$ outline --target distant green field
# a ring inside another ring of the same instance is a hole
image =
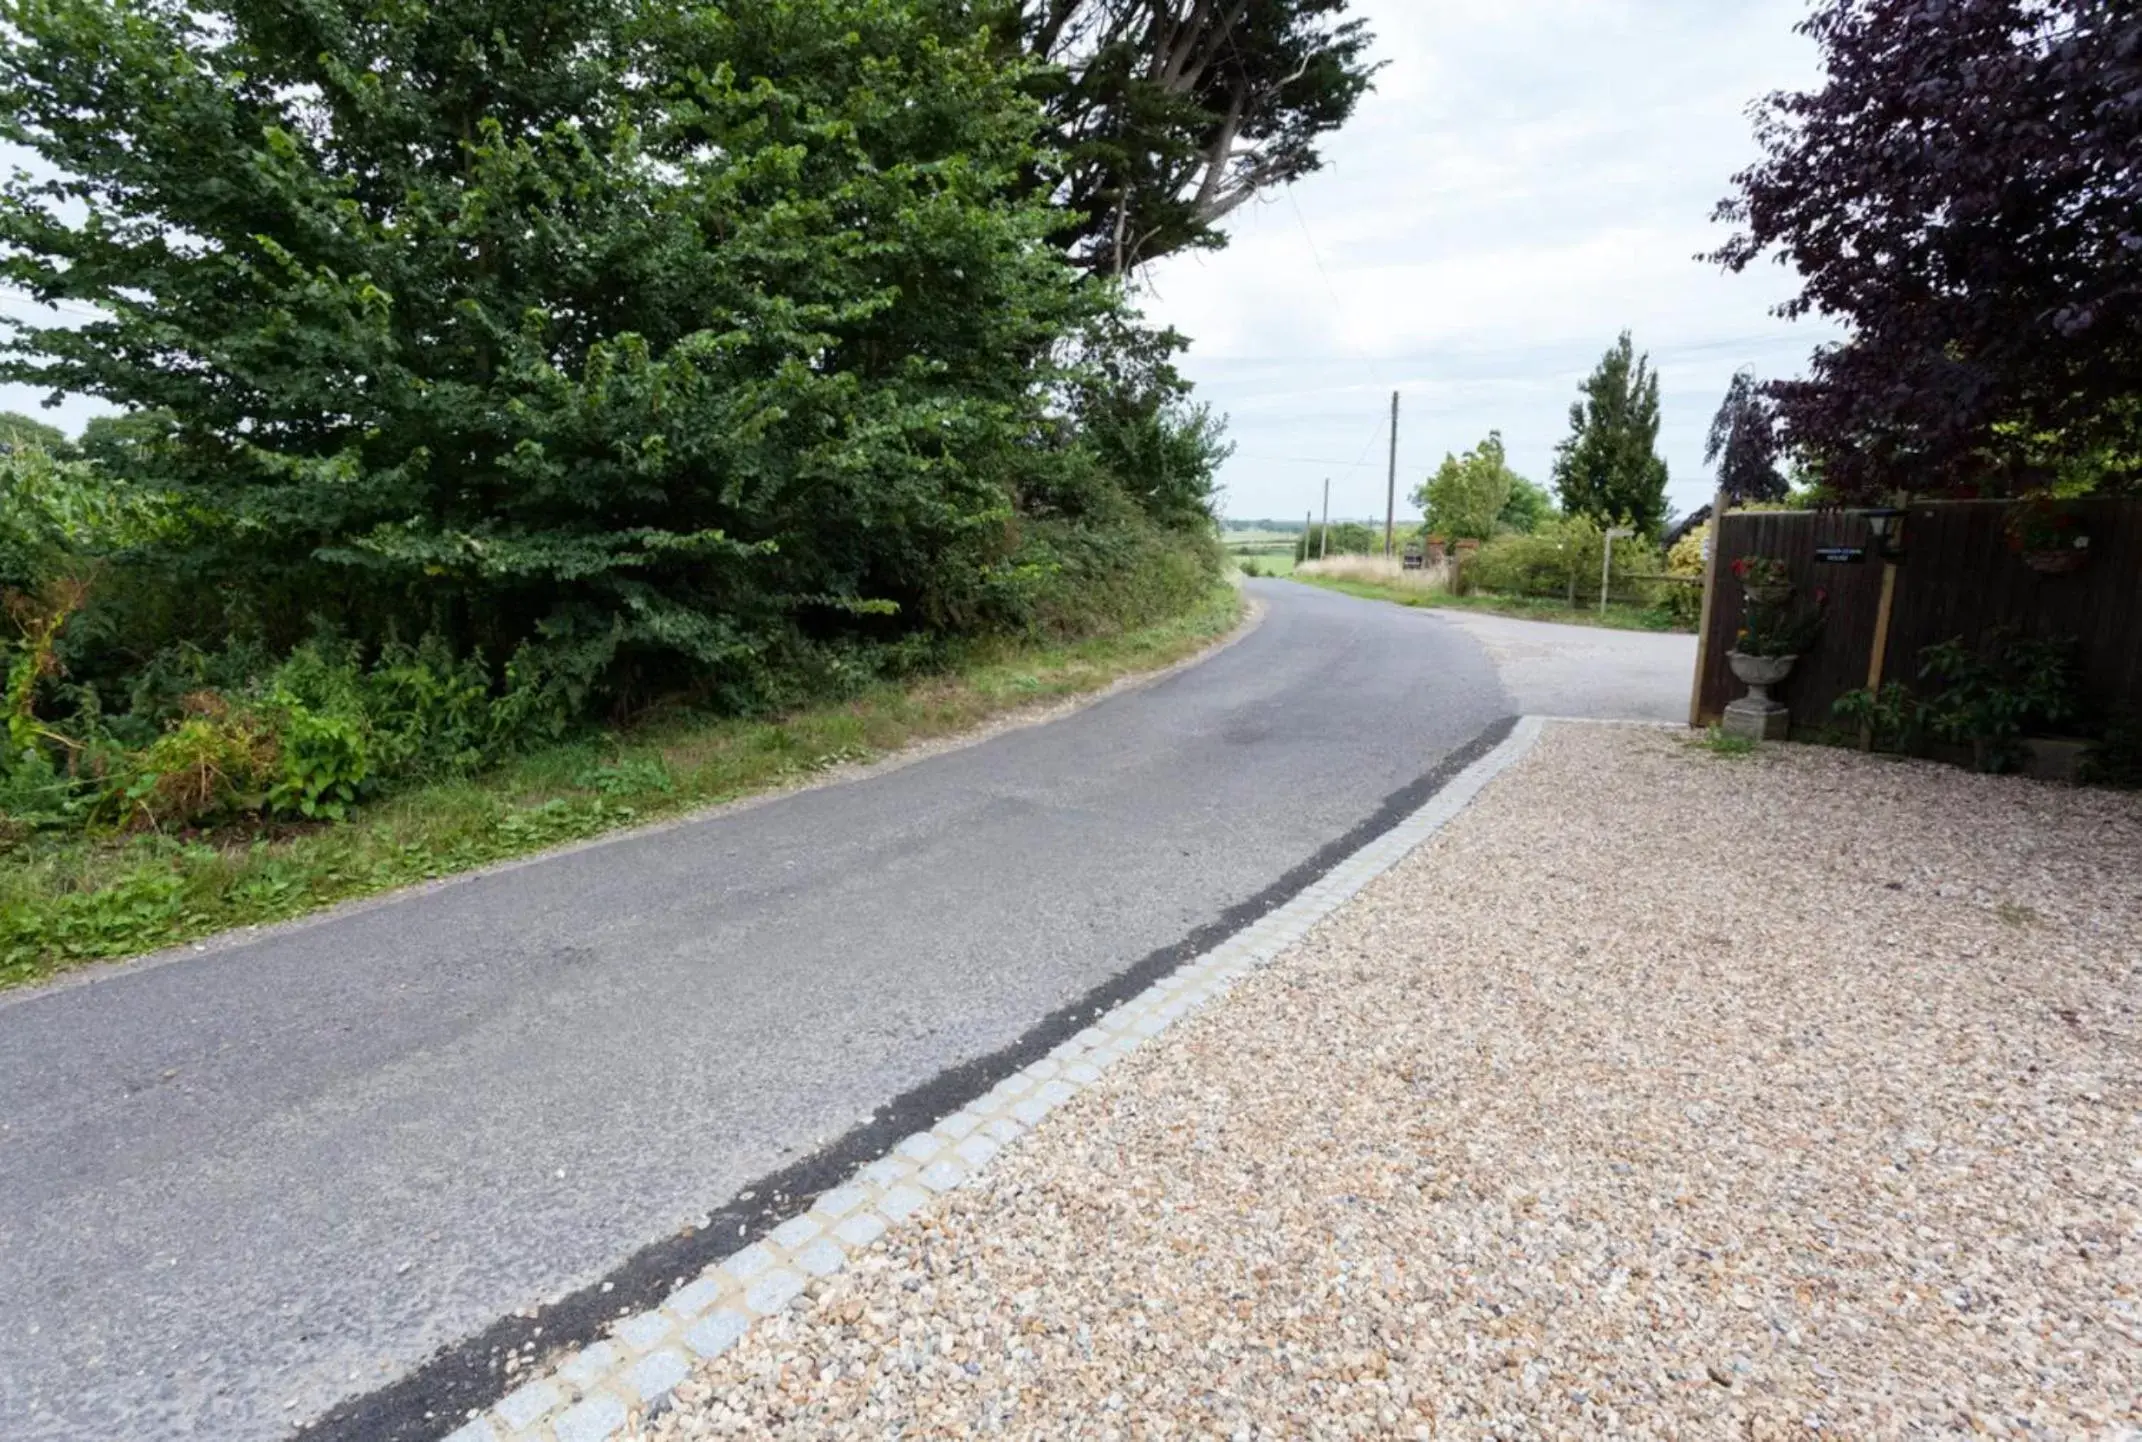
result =
[[[1287,547],[1271,553],[1247,553],[1236,551],[1231,553],[1238,567],[1249,573],[1253,567],[1257,575],[1283,577],[1292,575],[1295,568],[1294,549]]]

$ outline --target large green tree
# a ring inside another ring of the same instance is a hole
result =
[[[70,445],[67,436],[60,428],[14,411],[0,411],[0,451],[30,447],[57,453],[66,451]]]
[[[1517,486],[1523,481],[1508,465],[1500,432],[1492,432],[1482,443],[1458,457],[1447,453],[1437,471],[1413,491],[1411,499],[1423,512],[1427,531],[1452,538],[1486,539],[1494,534]]]
[[[1660,422],[1659,379],[1645,355],[1636,353],[1630,333],[1625,330],[1580,387],[1581,397],[1570,411],[1571,434],[1557,449],[1552,478],[1565,514],[1589,516],[1607,525],[1632,524],[1645,537],[1655,538],[1666,518],[1667,463],[1655,452]]]
[[[1509,532],[1527,534],[1534,532],[1555,513],[1555,498],[1548,489],[1525,477],[1519,476],[1514,479],[1510,495],[1498,519],[1498,529]]]
[[[994,15],[998,34],[1041,67],[1033,82],[1048,111],[1051,143],[1061,163],[1046,176],[1071,216],[1058,237],[1089,268],[1116,276],[1181,249],[1218,247],[1220,221],[1254,197],[1320,168],[1320,139],[1346,122],[1371,83],[1370,36],[1363,21],[1344,19],[1349,0],[968,0],[955,8]]]
[[[110,446],[113,460],[154,455],[155,481],[199,520],[180,563],[206,593],[244,592],[274,628],[319,611],[359,635],[432,628],[497,657],[522,644],[567,686],[697,676],[748,689],[793,646],[897,624],[974,625],[1016,595],[1036,563],[1016,519],[1022,496],[1066,490],[1059,359],[1113,296],[1080,280],[1051,239],[1061,215],[1031,189],[1041,115],[983,33],[947,35],[934,9],[880,0],[745,0],[716,7],[651,0],[451,0],[420,7],[249,0],[0,0],[0,138],[39,152],[52,170],[0,185],[0,277],[41,298],[95,307],[109,317],[70,330],[21,326],[0,356],[0,375],[176,418],[153,446]]]

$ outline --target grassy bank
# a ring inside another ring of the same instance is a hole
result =
[[[83,961],[132,955],[234,928],[293,917],[321,907],[789,785],[839,764],[871,760],[916,742],[945,737],[1024,708],[1094,692],[1127,675],[1166,667],[1213,643],[1236,624],[1242,604],[1233,586],[1220,586],[1187,615],[1163,624],[1063,646],[982,648],[951,672],[770,720],[680,720],[535,751],[485,775],[408,792],[355,809],[344,824],[288,828],[267,840],[163,836],[35,836],[0,856],[0,987],[32,981]]]
[[[1611,602],[1603,612],[1595,607],[1572,609],[1561,600],[1480,593],[1456,596],[1444,590],[1320,575],[1296,569],[1291,579],[1362,598],[1387,601],[1409,606],[1472,611],[1535,620],[1615,629],[1658,632],[1691,631],[1660,609]]]

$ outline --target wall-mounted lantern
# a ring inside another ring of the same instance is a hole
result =
[[[1905,556],[1902,544],[1902,530],[1905,513],[1900,507],[1873,508],[1864,513],[1876,553],[1884,562],[1899,563]]]

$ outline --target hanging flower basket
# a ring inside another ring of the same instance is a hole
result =
[[[2088,561],[2090,540],[2079,514],[2067,505],[2042,497],[2020,503],[2010,512],[2005,528],[2011,548],[2032,571],[2045,575],[2065,575],[2081,570]]]
[[[1749,602],[1760,605],[1781,605],[1790,599],[1793,589],[1790,582],[1748,583],[1743,586],[1744,595]]]

